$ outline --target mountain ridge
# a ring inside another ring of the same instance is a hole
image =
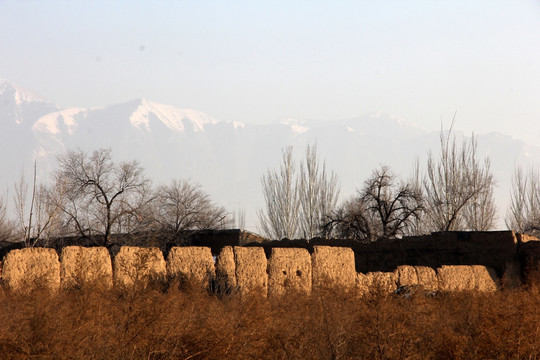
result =
[[[0,165],[2,190],[11,186],[19,177],[22,168],[29,170],[36,158],[40,180],[46,181],[56,167],[56,156],[68,149],[79,148],[86,151],[110,147],[116,160],[138,160],[156,183],[167,182],[174,178],[189,178],[200,183],[215,201],[227,207],[231,212],[246,210],[247,229],[256,230],[256,211],[263,206],[260,178],[269,169],[276,169],[280,166],[281,151],[285,146],[294,145],[296,158],[300,159],[307,144],[317,143],[320,158],[326,160],[327,170],[335,172],[341,180],[343,197],[351,196],[378,165],[390,165],[400,177],[406,178],[411,172],[416,159],[423,165],[430,150],[436,154],[439,147],[439,132],[422,129],[398,117],[379,112],[348,119],[328,121],[285,118],[274,124],[255,124],[219,121],[204,113],[193,109],[182,109],[144,99],[139,99],[103,107],[81,108],[61,108],[50,101],[32,97],[19,97],[11,90],[0,93]],[[529,165],[534,159],[540,159],[540,148],[504,134],[495,132],[487,134],[477,134],[480,158],[491,156],[493,172],[499,183],[496,193],[500,219],[504,214],[509,192],[511,175],[516,164]]]

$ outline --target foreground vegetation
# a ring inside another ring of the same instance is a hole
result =
[[[361,298],[348,294],[322,291],[309,296],[290,295],[281,299],[240,298],[233,295],[221,297],[177,289],[101,290],[94,288],[63,290],[56,294],[39,291],[23,295],[0,290],[0,357],[7,359],[47,358],[62,359],[86,358],[97,359],[400,359],[540,359],[540,293],[537,287],[516,291],[503,291],[492,294],[470,293],[440,294],[430,298],[418,293],[410,297],[377,294]]]

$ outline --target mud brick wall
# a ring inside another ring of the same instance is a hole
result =
[[[161,248],[122,246],[113,257],[105,247],[68,246],[61,249],[60,258],[53,248],[28,248],[11,250],[3,257],[0,280],[5,288],[24,290],[37,286],[55,290],[62,286],[83,286],[87,283],[124,287],[147,286],[153,282],[183,281],[200,290],[223,293],[237,293],[241,295],[282,296],[291,291],[309,294],[313,289],[337,287],[363,294],[373,291],[393,291],[402,286],[420,286],[429,291],[495,291],[501,287],[518,287],[528,275],[540,272],[540,240],[509,232],[462,232],[436,233],[426,236],[381,241],[369,244],[357,244],[321,239],[250,244],[252,246],[223,246],[216,255],[209,246],[171,247],[165,257]]]

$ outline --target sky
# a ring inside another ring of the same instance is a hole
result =
[[[366,1],[72,1],[20,1],[0,0],[0,76],[33,91],[63,107],[84,107],[103,106],[141,98],[175,106],[200,110],[219,120],[252,123],[276,122],[285,117],[325,120],[352,118],[372,112],[388,113],[423,128],[437,130],[456,114],[456,129],[479,133],[499,131],[535,144],[540,143],[540,0]]]

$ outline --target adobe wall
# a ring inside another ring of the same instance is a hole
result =
[[[186,282],[199,289],[246,295],[281,296],[290,291],[309,293],[315,288],[339,287],[362,294],[374,291],[391,292],[402,286],[420,286],[429,291],[461,291],[465,290],[494,291],[502,286],[513,287],[519,286],[523,273],[532,273],[540,269],[540,241],[508,232],[460,233],[436,233],[431,236],[382,241],[353,247],[317,245],[320,240],[299,242],[303,247],[290,247],[294,241],[278,244],[274,242],[255,246],[225,246],[214,256],[210,247],[199,246],[170,248],[166,257],[159,248],[122,246],[114,257],[103,247],[88,248],[73,246],[63,248],[60,257],[54,249],[30,248],[9,251],[3,259],[0,275],[4,287],[15,289],[27,289],[34,285],[56,289],[60,286],[81,286],[89,282],[99,282],[107,286],[131,287],[138,285],[147,286],[153,282],[164,282],[173,279]]]
[[[111,259],[106,248],[102,247],[92,247],[70,246],[63,249],[60,256],[60,273],[61,283],[63,287],[77,287],[86,284],[94,285],[98,284],[106,288],[112,287],[113,283],[113,271]]]

